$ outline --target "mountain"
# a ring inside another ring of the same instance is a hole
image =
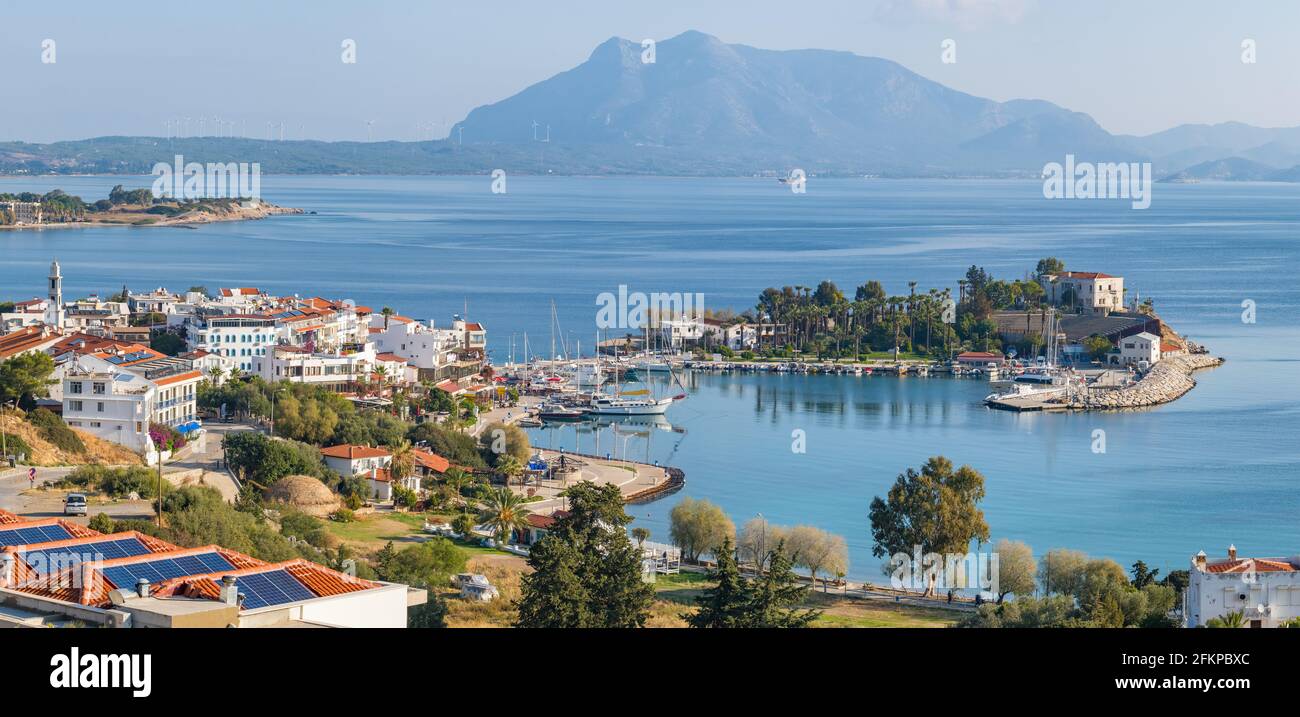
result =
[[[1240,157],[1230,157],[1201,163],[1161,179],[1162,182],[1219,181],[1296,181],[1284,177],[1284,172],[1275,167]]]
[[[264,173],[481,174],[499,168],[516,173],[708,175],[783,175],[797,167],[811,175],[950,176],[1040,176],[1043,166],[1071,154],[1083,162],[1152,162],[1154,175],[1174,181],[1260,179],[1293,182],[1300,159],[1300,128],[1261,128],[1237,122],[1181,125],[1146,136],[1112,135],[1087,114],[1033,98],[999,102],[951,89],[886,59],[818,49],[776,51],[725,42],[693,30],[657,43],[654,63],[642,63],[642,45],[614,37],[598,45],[584,62],[502,100],[473,109],[449,134],[457,141],[373,142],[272,141],[243,138],[106,137],[48,144],[0,143],[0,174],[75,173],[147,174],[156,162],[171,162],[175,153],[197,162],[259,161]]]
[[[642,63],[640,44],[614,37],[598,46],[584,63],[498,102],[475,109],[451,131],[470,142],[525,146],[548,134],[551,143],[616,146],[633,153],[640,147],[690,153],[706,163],[738,155],[753,158],[756,170],[799,166],[834,171],[896,171],[920,173],[949,170],[1040,171],[1045,161],[1058,161],[1068,152],[1098,152],[1132,159],[1133,147],[1104,131],[1090,118],[1041,100],[993,101],[947,88],[888,60],[826,50],[775,51],[728,44],[701,32],[688,32],[657,44],[655,63]]]

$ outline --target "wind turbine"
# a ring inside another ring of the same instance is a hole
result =
[[[184,120],[182,136],[188,136],[188,123],[191,118],[189,117],[185,117]]]
[[[279,137],[280,141],[284,141],[284,123],[282,120],[279,124],[280,130],[280,135]]]
[[[533,141],[538,141],[538,127],[540,126],[537,120],[533,119],[532,122],[533,137]]]
[[[376,120],[366,120],[367,132],[367,142],[372,142],[372,127],[375,121]]]

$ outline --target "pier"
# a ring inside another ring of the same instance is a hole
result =
[[[1160,361],[1135,383],[1120,387],[1111,387],[1101,382],[1070,390],[1067,394],[1046,397],[1036,396],[1013,396],[987,401],[991,408],[1021,412],[1050,411],[1073,411],[1114,410],[1152,407],[1173,401],[1190,391],[1196,384],[1193,374],[1197,371],[1222,365],[1224,359],[1204,354],[1177,355]]]

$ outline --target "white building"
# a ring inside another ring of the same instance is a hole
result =
[[[1161,356],[1161,342],[1159,337],[1148,332],[1142,332],[1119,339],[1117,351],[1113,351],[1110,355],[1112,363],[1128,366],[1138,365],[1145,361],[1148,367],[1153,365],[1159,361]]]
[[[347,444],[341,444],[320,449],[323,459],[328,467],[343,476],[352,476],[371,473],[374,469],[387,468],[392,459],[392,454],[385,449]]]
[[[262,314],[245,313],[223,314],[202,312],[188,319],[185,326],[188,352],[204,351],[230,359],[233,366],[246,373],[256,372],[255,358],[267,356],[269,351],[278,343],[278,333],[275,318]]]
[[[1287,558],[1239,558],[1235,546],[1229,546],[1226,560],[1210,560],[1203,550],[1192,558],[1188,587],[1185,595],[1184,618],[1186,627],[1203,627],[1211,618],[1220,618],[1237,611],[1243,614],[1245,625],[1254,628],[1277,627],[1282,623],[1300,617],[1300,556]]]
[[[427,591],[399,584],[360,579],[299,558],[273,564],[216,545],[182,548],[134,531],[107,535],[55,518],[28,521],[0,511],[0,544],[10,547],[0,554],[0,627],[84,626],[126,628],[260,628],[264,627],[405,628],[408,608],[427,602]],[[22,546],[18,537],[23,529],[37,528],[57,539]],[[94,555],[110,542],[114,547],[113,558],[86,561],[82,555]]]
[[[187,360],[165,356],[138,345],[131,350],[75,355],[60,367],[63,417],[67,424],[142,453],[149,452],[149,429],[154,423],[181,429],[197,421],[196,395],[197,385],[204,378]]]
[[[1106,313],[1123,310],[1124,304],[1124,278],[1096,272],[1078,272],[1068,271],[1057,274],[1046,274],[1039,278],[1047,300],[1054,304],[1088,309],[1097,313]]]

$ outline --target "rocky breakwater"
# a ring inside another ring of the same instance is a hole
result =
[[[1109,390],[1090,390],[1075,398],[1071,407],[1087,410],[1102,410],[1149,407],[1173,401],[1192,389],[1196,384],[1193,374],[1198,370],[1212,368],[1222,364],[1223,359],[1205,354],[1188,354],[1168,358],[1160,361],[1153,367],[1135,384],[1121,389]]]

